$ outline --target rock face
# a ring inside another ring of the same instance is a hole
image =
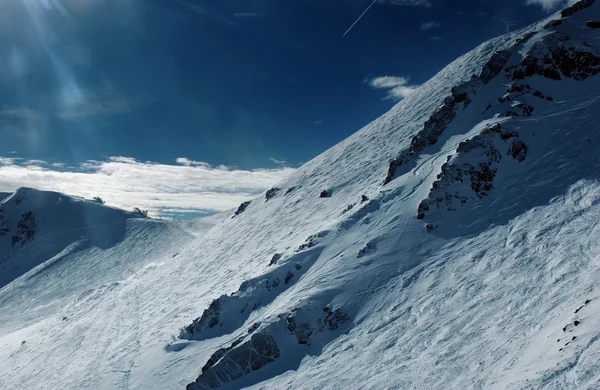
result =
[[[219,325],[220,321],[221,301],[225,295],[220,298],[212,301],[208,308],[204,310],[203,314],[189,325],[183,328],[178,338],[187,339],[192,339],[194,335],[200,333],[205,330],[213,328],[218,325]]]
[[[275,187],[268,190],[265,195],[266,200],[264,201],[266,202],[273,198],[275,196],[276,196],[280,189]]]
[[[32,212],[28,211],[22,215],[22,219],[18,222],[17,227],[17,231],[12,237],[12,247],[20,243],[21,247],[34,237],[36,227],[35,218]]]
[[[243,213],[249,205],[250,205],[251,201],[246,201],[248,202],[243,202],[238,208],[234,214],[233,218]]]
[[[567,8],[562,11],[561,12],[561,17],[564,18],[572,15],[582,10],[591,6],[595,3],[595,0],[582,0],[578,2]]]
[[[600,28],[600,21],[588,21],[586,24],[587,27],[592,29],[596,29]]]
[[[417,219],[425,219],[428,213],[434,210],[442,210],[453,211],[465,204],[471,199],[480,199],[486,197],[494,188],[494,179],[498,172],[498,166],[504,155],[512,156],[516,161],[522,162],[526,159],[527,147],[523,141],[519,139],[519,133],[511,130],[503,130],[501,124],[486,128],[478,135],[459,144],[455,155],[449,156],[446,163],[442,167],[437,179],[432,185],[428,198],[423,200],[418,206]]]
[[[252,335],[249,340],[245,341],[241,338],[235,341],[228,347],[217,350],[203,367],[201,375],[192,383],[186,387],[191,390],[196,389],[201,390],[218,388],[225,384],[259,369],[267,364],[273,362],[280,357],[280,350],[274,338],[264,330]]]
[[[0,208],[0,236],[5,236],[11,231],[7,228],[4,214],[4,210]]]
[[[322,332],[336,330],[339,326],[351,318],[345,313],[339,309],[331,310],[327,307],[322,308],[324,314],[315,320],[313,313],[310,310],[298,308],[292,310],[286,317],[286,328],[296,339],[300,345],[306,344],[310,344],[311,337]]]
[[[383,186],[387,184],[395,178],[397,169],[404,164],[410,159],[417,156],[427,147],[436,144],[439,138],[460,109],[465,109],[469,104],[476,88],[487,84],[499,74],[511,57],[513,52],[520,44],[524,43],[531,38],[532,34],[529,34],[516,43],[511,50],[503,50],[494,53],[485,65],[478,76],[473,76],[468,82],[462,83],[452,88],[450,96],[446,97],[442,106],[436,110],[424,124],[424,129],[411,139],[410,147],[389,163],[388,172],[383,182]]]
[[[570,39],[568,36],[558,32],[555,32],[545,37],[534,45],[519,65],[512,66],[506,69],[510,79],[515,80],[521,80],[535,75],[539,75],[554,80],[561,80],[562,76],[579,81],[584,80],[589,77],[600,73],[600,56],[589,46],[583,42]]]

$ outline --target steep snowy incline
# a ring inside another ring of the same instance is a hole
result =
[[[309,163],[262,196],[234,210],[188,226],[149,220],[129,220],[123,240],[110,247],[76,252],[53,267],[19,277],[0,290],[0,386],[6,388],[214,388],[235,389],[248,386],[258,388],[582,388],[598,386],[600,307],[598,303],[600,186],[598,110],[600,106],[600,32],[587,22],[600,19],[600,3],[586,0],[535,25],[488,42],[458,59],[385,115]],[[77,280],[73,288],[63,282]]]

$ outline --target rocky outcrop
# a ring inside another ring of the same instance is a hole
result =
[[[220,320],[221,302],[225,296],[223,296],[218,299],[212,301],[208,308],[204,310],[201,316],[195,320],[189,325],[183,328],[179,336],[178,337],[182,339],[193,339],[195,335],[205,330],[213,328],[220,324]]]
[[[178,337],[182,339],[195,340],[202,340],[230,333],[241,327],[253,311],[270,303],[280,294],[296,282],[302,274],[306,272],[318,258],[321,249],[307,247],[291,256],[284,259],[282,254],[275,254],[272,259],[270,271],[258,277],[246,280],[240,285],[237,291],[228,295],[223,295],[212,301],[208,308],[203,311],[201,316],[193,320],[192,323],[182,328]],[[318,234],[309,237],[307,244],[316,246],[316,238],[326,236],[327,230]]]
[[[427,198],[420,202],[417,212],[417,219],[424,219],[432,209],[453,211],[465,204],[471,199],[481,199],[487,196],[494,188],[494,180],[498,172],[499,165],[504,155],[512,156],[516,161],[521,162],[525,160],[527,152],[527,147],[523,141],[519,139],[519,133],[515,131],[503,130],[501,124],[496,125],[485,129],[478,135],[468,140],[461,142],[458,146],[456,155],[448,157],[431,189]]]
[[[554,20],[552,20],[545,24],[544,29],[550,29],[555,28],[562,25],[563,24],[562,20],[558,19]]]
[[[235,218],[237,216],[238,216],[244,212],[247,208],[250,205],[251,201],[246,201],[248,202],[243,202],[238,208],[234,214],[235,215],[231,218]]]
[[[276,196],[280,189],[276,187],[275,187],[268,190],[265,195],[266,200],[264,201],[266,202],[273,198],[275,196]]]
[[[508,50],[497,51],[489,59],[478,76],[474,76],[468,81],[451,88],[451,94],[445,98],[443,105],[434,112],[425,123],[423,130],[413,137],[410,145],[408,149],[404,151],[396,158],[389,163],[387,175],[383,182],[383,186],[387,184],[395,178],[397,169],[411,159],[421,153],[422,150],[429,146],[436,144],[439,138],[456,115],[459,109],[463,109],[467,107],[471,101],[473,95],[476,88],[487,84],[500,73],[512,55],[513,51],[519,44],[523,43],[531,38],[532,34],[528,34],[512,48]]]
[[[10,231],[6,226],[6,223],[4,215],[4,210],[2,209],[0,209],[0,237],[8,235]]]
[[[585,26],[591,29],[599,29],[600,27],[600,21],[588,21]]]
[[[600,58],[593,48],[582,42],[573,40],[561,33],[555,32],[543,38],[532,47],[520,64],[512,66],[506,69],[509,79],[513,80],[521,80],[532,76],[537,75],[554,80],[561,80],[563,76],[569,78],[580,81],[600,73]]]
[[[298,344],[309,344],[312,336],[322,332],[336,330],[342,324],[349,320],[350,316],[339,309],[331,310],[327,306],[322,309],[324,314],[320,316],[315,320],[310,310],[297,308],[292,310],[286,317],[286,327],[289,332],[296,337]]]
[[[512,104],[511,108],[504,111],[499,114],[499,117],[520,117],[518,116],[529,117],[533,113],[534,109],[532,106],[524,103],[517,103],[513,105]]]
[[[582,0],[578,2],[567,8],[562,11],[561,12],[561,18],[564,18],[572,15],[582,10],[591,6],[595,3],[595,0]]]
[[[12,247],[19,243],[22,248],[25,244],[33,238],[36,228],[35,218],[32,212],[28,211],[22,215],[22,219],[18,222],[17,227],[16,233],[12,237]]]
[[[280,350],[274,338],[265,330],[252,334],[248,340],[244,341],[244,338],[240,338],[235,341],[228,347],[217,350],[209,359],[207,363],[203,366],[201,375],[192,383],[186,387],[190,390],[201,390],[218,388],[234,380],[242,377],[261,368],[266,365],[273,362],[280,357]]]

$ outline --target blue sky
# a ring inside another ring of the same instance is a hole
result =
[[[0,88],[3,98],[0,104],[0,151],[5,167],[29,167],[43,171],[95,173],[121,155],[130,163],[212,170],[218,172],[270,172],[274,181],[340,141],[388,110],[394,103],[443,68],[449,62],[485,40],[503,34],[505,18],[527,24],[538,20],[567,1],[553,0],[513,0],[379,0],[343,39],[342,35],[372,0],[24,0],[0,4]],[[0,190],[13,190],[26,175],[7,183],[0,180]],[[242,197],[262,190],[267,181],[253,188],[249,185]],[[49,182],[43,182],[44,189],[54,189]],[[239,190],[234,188],[235,201],[239,201]]]

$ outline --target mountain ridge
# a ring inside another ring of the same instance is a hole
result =
[[[599,162],[593,152],[600,146],[594,109],[599,103],[597,30],[587,27],[590,17],[600,19],[600,7],[594,1],[586,0],[531,26],[487,42],[457,59],[382,117],[308,163],[260,197],[226,213],[184,227],[167,222],[131,219],[123,241],[108,249],[94,249],[43,273],[17,279],[0,291],[10,326],[0,325],[0,344],[6,366],[0,366],[0,382],[4,387],[187,388],[565,388],[598,386],[600,376],[594,372],[600,355],[597,326],[600,316],[596,279],[600,271],[597,221],[600,216]],[[118,259],[93,289],[88,266],[111,258]],[[43,295],[34,288],[43,280],[56,281],[77,277],[81,284],[61,292],[49,283]],[[66,359],[67,364],[48,358],[53,352]],[[23,301],[34,300],[23,313]]]

